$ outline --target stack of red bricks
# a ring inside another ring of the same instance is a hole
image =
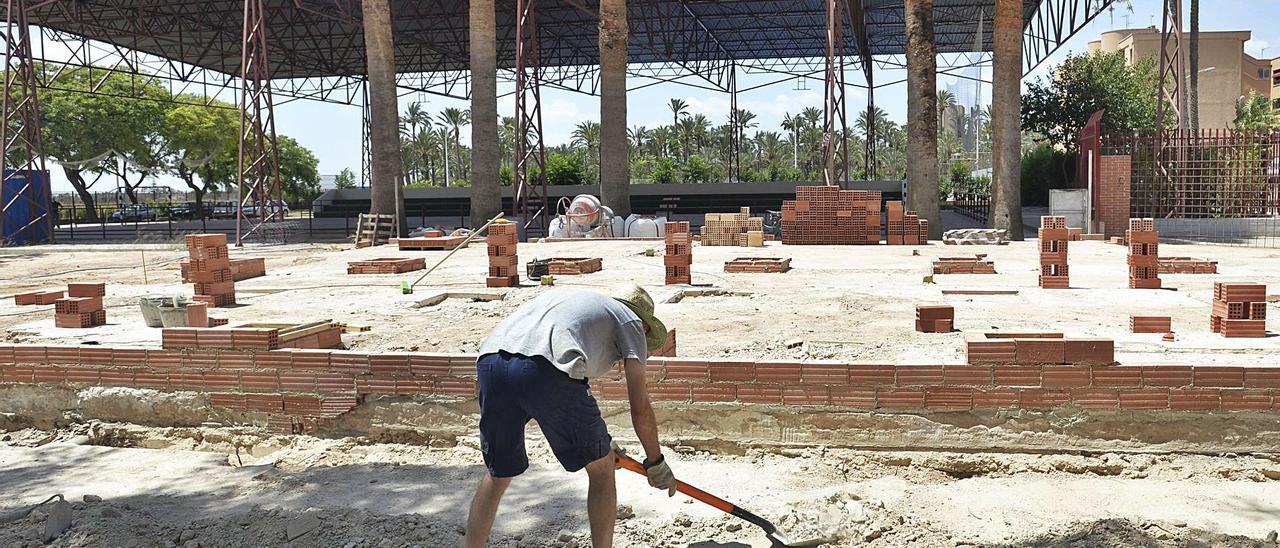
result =
[[[665,252],[664,256],[665,276],[665,285],[691,284],[692,242],[689,223],[685,221],[669,221],[664,224]]]
[[[842,190],[834,186],[803,186],[795,188],[797,199],[783,201],[781,216],[782,240],[785,245],[874,245],[880,242],[880,217],[881,195],[880,191]]]
[[[162,333],[162,347],[166,349],[211,349],[256,351],[275,350],[280,348],[279,329],[243,327],[231,328],[189,328],[163,328]]]
[[[518,270],[517,243],[517,228],[515,223],[507,222],[495,222],[489,226],[486,241],[488,248],[488,276],[486,280],[486,287],[519,287],[520,276]]]
[[[1070,239],[1070,233],[1066,226],[1066,218],[1062,216],[1042,216],[1039,232],[1041,272],[1039,278],[1039,287],[1062,289],[1069,288],[1068,254],[1068,243]]]
[[[425,258],[376,258],[367,260],[349,261],[347,271],[348,275],[361,274],[396,274],[408,272],[425,268]]]
[[[231,279],[236,282],[257,277],[265,276],[265,260],[262,258],[246,258],[244,259],[233,259],[229,261],[229,267],[231,271]],[[192,283],[196,282],[190,277],[191,261],[183,261],[179,264],[183,283]]]
[[[918,332],[933,333],[948,333],[952,331],[954,326],[954,307],[949,305],[917,305],[915,325]]]
[[[749,207],[741,207],[739,213],[726,214],[722,213],[705,213],[704,224],[701,229],[700,238],[700,243],[705,246],[727,246],[746,245],[747,233],[758,233],[763,234],[763,219],[759,217],[751,217]]]
[[[56,301],[64,297],[65,292],[60,290],[42,290],[38,291],[18,294],[14,295],[15,301],[15,305],[19,306],[34,305],[46,305],[55,304]]]
[[[1266,288],[1265,284],[1214,282],[1214,298],[1211,319],[1211,331],[1232,338],[1262,338],[1266,336]]]
[[[984,338],[975,338],[966,342],[966,358],[968,364],[1010,364],[1033,365],[1053,364],[1072,365],[1109,365],[1114,363],[1114,341],[1109,339],[1079,338],[1066,338],[1059,334],[1016,334],[1015,338],[991,338],[991,333]]]
[[[1150,218],[1131,218],[1129,222],[1129,227],[1126,233],[1126,238],[1129,248],[1129,253],[1127,261],[1129,266],[1129,287],[1137,289],[1161,289],[1161,282],[1159,276],[1158,247],[1158,232],[1155,231],[1154,220]]]
[[[72,283],[68,285],[67,297],[55,300],[55,326],[61,328],[85,328],[98,326],[106,324],[105,312],[103,305],[103,298],[105,294],[105,283]]]
[[[234,278],[230,265],[226,234],[190,234],[185,238],[190,258],[188,276],[192,280],[194,287],[194,300],[207,303],[215,308],[235,304]]]
[[[994,263],[986,259],[986,254],[977,254],[972,257],[942,257],[932,262],[933,274],[996,274]]]
[[[784,273],[790,270],[790,258],[745,257],[740,257],[725,263],[724,271],[730,273]]]
[[[890,245],[917,245],[927,243],[928,235],[928,221],[920,219],[917,213],[911,210],[905,210],[902,201],[890,201],[885,203],[887,224],[886,243]]]
[[[1188,257],[1158,257],[1159,273],[1180,274],[1217,274],[1217,261],[1212,261]]]
[[[1148,316],[1130,315],[1130,327],[1132,333],[1158,333],[1162,334],[1172,332],[1171,325],[1171,317],[1167,316]]]
[[[579,275],[591,273],[602,270],[602,259],[598,258],[553,258],[548,260],[548,273],[553,276],[564,275]]]

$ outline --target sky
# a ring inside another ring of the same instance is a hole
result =
[[[361,164],[361,107],[305,101],[294,101],[275,107],[277,132],[294,138],[317,155],[321,175],[332,175],[347,167],[359,175]],[[1247,53],[1259,57],[1280,56],[1280,14],[1280,2],[1273,0],[1202,0],[1201,30],[1253,30],[1253,39],[1245,45]],[[714,124],[724,123],[729,111],[729,95],[675,84],[660,84],[628,93],[628,126],[652,127],[671,123],[671,113],[666,104],[673,96],[687,101],[690,113],[706,115]],[[810,79],[806,89],[798,89],[794,80],[738,94],[739,107],[757,114],[758,130],[778,131],[785,115],[810,107],[822,107],[822,82]],[[1086,52],[1088,43],[1107,30],[1159,25],[1160,0],[1116,1],[1111,12],[1100,15],[1028,76],[1028,80],[1044,75],[1048,67],[1060,62],[1068,53]],[[593,96],[545,88],[542,95],[545,138],[549,146],[568,142],[574,127],[580,122],[599,119],[599,99]],[[897,124],[905,121],[905,82],[876,89],[876,102]],[[448,107],[469,108],[469,102],[427,94],[401,96],[399,104],[402,113],[410,102],[419,101],[428,112],[438,112]],[[849,87],[846,92],[851,126],[857,113],[865,109],[866,90]],[[738,74],[739,90],[777,79]],[[903,79],[903,70],[877,69],[877,82],[890,82]],[[72,190],[59,170],[51,165],[55,192]],[[499,116],[513,115],[514,99],[509,95],[498,100]],[[961,82],[953,77],[939,76],[939,89]],[[852,67],[846,78],[851,82],[861,82],[861,74]],[[161,178],[159,184],[179,187],[183,184]],[[983,86],[983,104],[989,101],[990,86]],[[499,85],[499,94],[509,93],[512,89]],[[983,78],[990,80],[990,68],[983,72]],[[468,130],[464,128],[462,140],[468,142]],[[110,186],[105,180],[99,186]]]

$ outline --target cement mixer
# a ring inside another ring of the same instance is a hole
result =
[[[557,211],[563,211],[550,222],[549,233],[551,237],[564,238],[577,238],[590,237],[607,238],[614,237],[614,215],[611,209],[601,204],[598,198],[591,195],[584,194],[574,197],[571,201],[567,198],[562,198],[557,205]]]

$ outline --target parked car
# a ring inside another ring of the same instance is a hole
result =
[[[169,209],[169,219],[187,219],[194,220],[202,218],[213,218],[213,205],[206,202],[201,204],[198,210],[196,202],[185,202],[185,203],[177,205]]]
[[[156,210],[150,206],[143,204],[132,204],[124,207],[110,214],[109,220],[115,222],[130,222],[155,221],[157,218]]]
[[[235,218],[235,203],[228,201],[220,201],[212,204],[212,216],[215,218]]]
[[[282,200],[270,200],[266,202],[266,215],[273,218],[282,219],[287,216],[290,210],[287,204]],[[246,217],[259,217],[258,205],[253,203],[244,205],[243,211]]]

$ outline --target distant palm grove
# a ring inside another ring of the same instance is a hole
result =
[[[631,182],[662,184],[777,181],[820,181],[822,166],[822,111],[812,107],[787,114],[777,131],[761,129],[754,113],[740,108],[717,124],[705,115],[690,113],[686,101],[674,98],[667,103],[672,123],[655,127],[631,126],[628,131]],[[470,148],[460,140],[461,128],[471,123],[469,110],[449,107],[435,114],[425,111],[419,102],[410,103],[400,121],[402,158],[409,187],[470,186]],[[978,128],[979,151],[987,147],[985,109],[968,113],[956,105],[948,91],[939,92],[939,109],[946,117],[938,145],[944,185],[953,177],[967,178],[973,164],[973,128]],[[591,121],[577,124],[569,142],[547,147],[547,180],[552,185],[596,184],[599,180],[600,123]],[[901,179],[906,175],[906,132],[881,109],[876,108],[876,179]],[[864,145],[868,127],[867,111],[861,110],[846,136],[852,179],[865,178]],[[500,182],[503,186],[512,184],[516,118],[503,116],[498,127],[501,152]],[[736,130],[740,136],[739,173],[735,178],[731,172],[731,137]]]

